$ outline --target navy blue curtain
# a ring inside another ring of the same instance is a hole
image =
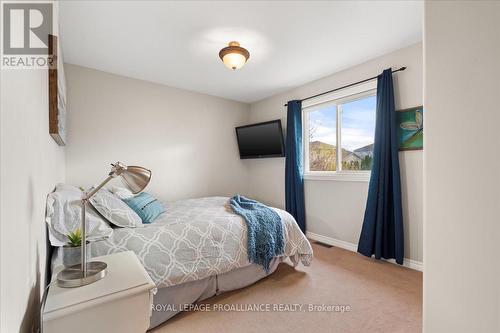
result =
[[[358,252],[370,257],[374,254],[376,259],[384,258],[388,259],[394,258],[398,264],[403,264],[404,252],[404,242],[399,162],[398,153],[397,130],[393,87],[392,70],[387,68],[377,79],[377,96],[376,121],[373,161],[367,202],[363,224],[358,246]]]
[[[285,208],[296,220],[301,230],[305,233],[305,209],[304,200],[303,177],[302,137],[302,110],[301,101],[296,100],[288,102],[287,117],[287,129],[285,153],[286,154],[285,169]]]

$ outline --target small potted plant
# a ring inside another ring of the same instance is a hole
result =
[[[80,228],[67,235],[68,240],[67,244],[63,246],[63,256],[62,254],[63,265],[67,267],[69,266],[76,265],[81,263],[81,241],[82,241]],[[87,258],[90,259],[90,242],[87,241]]]

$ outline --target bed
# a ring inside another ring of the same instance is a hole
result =
[[[273,208],[279,215],[284,227],[285,245],[284,254],[273,259],[270,269],[266,274],[262,266],[251,264],[248,260],[246,248],[247,240],[245,221],[238,215],[234,214],[229,206],[227,197],[209,197],[169,202],[165,202],[166,210],[154,223],[138,228],[115,228],[109,238],[93,242],[91,252],[93,257],[124,251],[133,250],[155,283],[158,290],[154,297],[154,304],[150,327],[152,328],[164,322],[179,312],[179,305],[188,304],[206,299],[220,293],[245,287],[272,273],[281,261],[288,260],[294,265],[302,264],[309,265],[313,256],[312,248],[292,216],[283,210]],[[52,260],[52,267],[58,266],[61,262],[60,250],[55,249]]]

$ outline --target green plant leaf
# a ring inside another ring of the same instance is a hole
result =
[[[68,240],[68,244],[73,247],[76,247],[81,245],[81,231],[82,230],[78,229],[73,232],[67,235]]]

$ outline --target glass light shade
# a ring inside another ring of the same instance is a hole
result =
[[[223,62],[225,66],[233,70],[236,70],[242,67],[246,62],[250,56],[250,53],[245,48],[241,47],[237,41],[233,41],[228,44],[228,46],[220,50],[219,55],[220,58]]]
[[[229,53],[224,56],[222,60],[223,60],[224,65],[229,68],[234,70],[239,69],[246,63],[246,59],[245,58],[242,54],[236,53]]]

